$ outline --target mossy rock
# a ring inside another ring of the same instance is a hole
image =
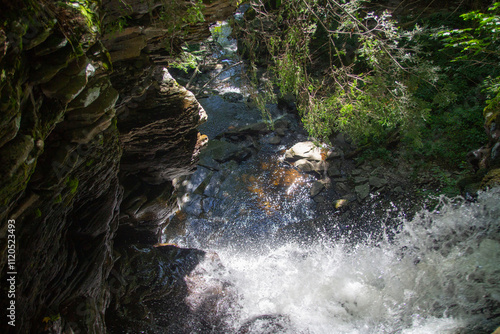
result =
[[[47,83],[42,86],[42,90],[46,96],[59,99],[62,101],[67,103],[73,100],[86,86],[88,79],[86,68],[89,62],[87,57],[83,56],[76,59],[69,64],[63,71],[59,73]]]
[[[481,185],[481,189],[485,189],[494,187],[500,185],[500,168],[496,168],[496,169],[491,170],[486,174],[482,180]]]
[[[29,159],[29,157],[34,148],[34,141],[32,137],[28,136],[17,136],[16,138],[8,143],[0,149],[0,205],[7,205],[14,197],[25,189],[28,181],[35,168],[36,164],[34,159]]]

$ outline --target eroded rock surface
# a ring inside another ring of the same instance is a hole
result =
[[[167,27],[160,29],[153,24],[151,13],[168,3],[147,4],[143,1],[130,4],[134,12],[124,12],[119,8],[124,2],[111,0],[103,3],[85,2],[86,9],[50,1],[36,2],[21,1],[0,11],[0,66],[2,70],[0,85],[0,198],[1,280],[5,281],[7,271],[16,271],[16,328],[1,322],[0,331],[5,334],[15,329],[15,333],[106,333],[105,313],[116,291],[111,285],[112,272],[120,274],[120,264],[114,269],[114,263],[130,244],[152,245],[157,243],[162,225],[175,206],[171,179],[192,172],[198,151],[207,141],[196,129],[206,116],[192,94],[177,84],[163,67],[174,54],[174,50],[166,51],[164,42],[172,40]],[[192,29],[189,40],[207,37],[209,23],[229,15],[234,8],[233,1],[217,1],[204,6],[205,22],[184,25],[181,29]],[[108,32],[113,20],[128,19],[129,28],[120,34],[100,36],[92,15],[106,18],[101,32]],[[6,241],[9,234],[16,237],[16,260],[8,262]],[[178,7],[180,18],[191,5],[179,1]],[[15,222],[15,229],[8,230],[8,221]],[[2,308],[6,309],[8,300],[2,298]],[[175,43],[183,43],[183,37],[176,37]],[[121,42],[129,48],[119,50]]]

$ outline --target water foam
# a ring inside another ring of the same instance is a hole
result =
[[[346,241],[317,240],[311,244],[302,244],[294,240],[278,246],[268,245],[257,252],[239,251],[237,245],[215,249],[227,270],[224,279],[230,281],[238,293],[238,301],[234,308],[231,324],[235,331],[247,320],[264,316],[279,315],[289,319],[289,325],[281,327],[280,333],[402,333],[408,334],[427,333],[491,333],[500,323],[500,228],[500,188],[480,194],[477,202],[473,203],[442,198],[438,211],[423,211],[411,221],[405,222],[394,238],[368,240],[354,245]],[[246,333],[268,333],[264,329],[250,330],[246,328]]]

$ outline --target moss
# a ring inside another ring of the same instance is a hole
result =
[[[35,217],[40,218],[42,216],[42,212],[41,212],[40,208],[37,208],[34,213],[35,213]]]
[[[77,190],[79,183],[79,182],[78,178],[69,178],[68,176],[67,180],[66,185],[69,189],[71,194],[75,194]]]
[[[490,170],[484,177],[482,180],[481,185],[481,189],[485,189],[500,185],[500,167],[496,169]]]
[[[58,204],[62,202],[62,198],[61,194],[58,194],[54,200],[54,204]]]

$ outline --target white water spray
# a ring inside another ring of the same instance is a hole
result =
[[[443,199],[438,211],[430,212],[424,211],[411,221],[403,223],[401,229],[392,240],[365,241],[354,245],[345,241],[318,240],[310,244],[290,242],[278,246],[268,245],[267,250],[256,253],[247,250],[239,252],[237,245],[215,249],[227,270],[221,278],[231,283],[238,294],[229,326],[239,333],[305,333],[309,334],[350,333],[491,333],[500,323],[500,212],[500,188],[480,194],[476,203]]]

